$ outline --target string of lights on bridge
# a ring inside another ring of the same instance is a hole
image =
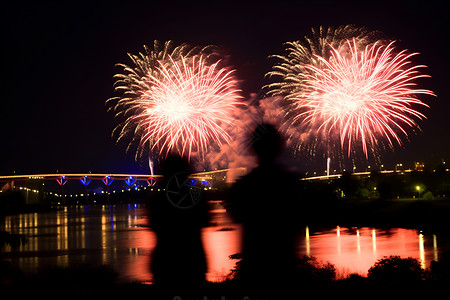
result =
[[[149,187],[141,186],[136,186],[133,188],[123,189],[119,191],[114,190],[110,192],[108,191],[102,191],[98,193],[97,192],[87,193],[71,194],[63,195],[62,193],[46,192],[44,193],[55,197],[62,198],[60,197],[71,198],[76,198],[80,197],[80,198],[88,196],[89,197],[100,195],[108,195],[137,191],[137,192],[149,190],[149,189]],[[41,192],[40,191],[36,189],[32,189],[25,187],[21,187],[17,188],[21,191],[29,192],[31,193],[38,194]],[[165,189],[163,188],[155,188],[151,187],[150,190],[152,192],[156,192],[165,191]],[[204,187],[204,190],[210,190],[213,188],[210,186],[206,186],[208,187]]]
[[[43,192],[47,195],[66,198],[66,199],[84,197],[105,195],[109,195],[134,191],[138,192],[143,190],[158,191],[158,192],[165,189],[155,187],[157,182],[162,179],[163,175],[143,175],[113,174],[109,175],[103,174],[40,174],[36,175],[20,175],[0,176],[0,181],[10,183],[13,188],[15,181],[44,180],[54,180],[63,188],[69,180],[79,180],[80,183],[87,188],[92,180],[101,180],[107,189],[99,192],[69,194],[65,194],[63,190],[61,193],[52,192]],[[212,177],[210,174],[229,171],[226,169],[224,170],[218,170],[191,174],[187,183],[192,186],[199,184],[206,190],[212,190],[209,181]],[[123,188],[118,191],[116,190],[109,191],[109,186],[115,181],[119,181],[123,181],[127,184],[128,188]],[[26,187],[18,187],[18,190],[38,194],[41,192],[37,189],[33,189]],[[149,186],[144,186],[137,183],[139,182],[145,181]]]

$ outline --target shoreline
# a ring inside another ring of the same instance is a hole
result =
[[[302,200],[302,208],[299,212],[298,220],[298,224],[303,226],[312,226],[320,228],[332,226],[355,227],[369,227],[386,228],[393,227],[422,230],[423,231],[432,231],[436,233],[450,234],[450,219],[447,218],[450,214],[450,200],[446,198],[436,199],[400,199],[386,200],[382,201],[378,199],[369,200],[363,199],[325,200],[318,199],[314,200]],[[39,213],[63,210],[67,207],[89,206],[96,207],[100,207],[106,205],[114,207],[135,204],[145,205],[145,201],[140,201],[138,198],[137,201],[127,201],[112,203],[102,203],[59,205],[51,205],[29,204],[11,208],[2,208],[0,211],[0,217],[22,214]],[[220,204],[220,200],[209,200],[211,208],[217,208],[217,205],[224,207]]]

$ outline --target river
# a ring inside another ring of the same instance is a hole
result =
[[[67,207],[58,211],[12,215],[0,218],[0,230],[26,235],[29,239],[26,244],[14,249],[7,245],[2,250],[3,258],[7,259],[26,273],[32,273],[52,267],[84,265],[108,265],[118,273],[120,282],[151,282],[153,276],[149,270],[152,251],[156,244],[155,236],[148,224],[146,209],[138,204],[116,206],[79,206]],[[340,278],[355,272],[365,277],[369,268],[380,258],[391,255],[418,258],[424,268],[429,266],[432,260],[439,260],[440,255],[449,245],[449,239],[432,233],[423,233],[413,229],[395,228],[384,229],[363,227],[357,228],[345,228],[338,226],[320,230],[306,227],[300,237],[298,247],[299,256],[308,255],[313,256],[324,262],[335,264]],[[224,279],[236,262],[228,256],[240,252],[240,226],[234,223],[223,208],[210,209],[211,225],[203,229],[202,235],[208,264],[207,280],[220,281]]]

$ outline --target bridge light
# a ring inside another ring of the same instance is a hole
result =
[[[66,184],[67,180],[65,176],[64,175],[60,177],[55,180],[57,181],[60,186],[61,184],[61,186]]]
[[[136,179],[131,176],[129,176],[125,181],[128,186],[129,186],[133,185],[136,181]]]
[[[110,176],[106,175],[108,176],[105,176],[102,180],[104,184],[109,186],[113,181]]]

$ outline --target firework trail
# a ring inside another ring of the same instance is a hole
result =
[[[113,135],[118,134],[118,142],[123,139],[129,139],[128,151],[132,146],[137,146],[136,159],[142,156],[147,152],[156,152],[160,155],[165,155],[171,151],[175,151],[190,158],[194,155],[203,156],[210,145],[219,145],[230,142],[230,137],[223,127],[233,122],[232,113],[240,97],[233,71],[219,66],[220,60],[210,46],[203,48],[192,48],[185,44],[176,47],[170,42],[166,42],[163,47],[157,40],[153,51],[144,46],[146,51],[137,55],[129,54],[134,66],[121,65],[125,74],[116,74],[115,90],[122,96],[112,98],[107,101],[107,105],[116,113],[116,117],[124,120],[113,130]]]
[[[347,26],[336,30],[320,30],[319,34],[315,33],[313,38],[307,38],[308,43],[304,44],[299,42],[287,43],[288,56],[275,56],[282,61],[267,75],[281,77],[281,81],[267,85],[273,95],[283,95],[290,104],[285,115],[284,128],[292,138],[298,141],[298,149],[305,149],[312,154],[317,151],[320,143],[326,143],[327,152],[334,147],[342,151],[346,148],[348,157],[360,148],[367,159],[370,153],[375,154],[380,145],[386,142],[392,148],[395,143],[402,145],[401,135],[407,137],[407,128],[417,128],[416,121],[426,117],[415,109],[428,106],[418,99],[418,95],[435,95],[432,91],[418,88],[415,82],[420,78],[429,76],[421,74],[418,70],[426,66],[413,64],[410,58],[419,53],[408,53],[404,50],[397,53],[392,41],[384,46],[384,41],[370,42],[375,34]]]

